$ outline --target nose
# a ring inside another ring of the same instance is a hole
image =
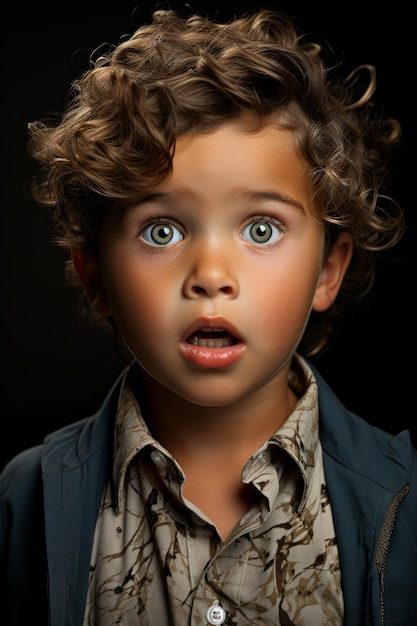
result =
[[[239,294],[239,284],[237,279],[231,269],[232,264],[231,255],[226,250],[220,251],[218,246],[212,246],[200,245],[197,251],[193,262],[184,282],[183,291],[185,297],[193,299],[201,297],[206,297],[213,298],[219,296],[223,296],[234,300]]]

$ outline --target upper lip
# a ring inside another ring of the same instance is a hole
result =
[[[232,324],[221,316],[212,316],[208,317],[201,317],[193,321],[187,328],[183,336],[182,340],[185,341],[196,332],[203,329],[223,330],[233,336],[239,341],[243,341],[242,336]]]

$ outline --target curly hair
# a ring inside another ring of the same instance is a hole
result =
[[[364,65],[342,76],[342,64],[325,65],[321,46],[299,33],[291,19],[279,11],[262,8],[225,23],[195,14],[185,17],[172,10],[155,10],[149,23],[141,26],[129,37],[107,50],[98,50],[91,56],[91,67],[72,86],[65,112],[55,120],[32,122],[29,126],[29,152],[40,165],[39,175],[33,180],[33,198],[50,209],[56,226],[56,243],[69,251],[74,247],[97,254],[101,223],[107,211],[132,205],[170,173],[177,138],[186,133],[207,131],[248,112],[262,124],[272,122],[292,129],[300,152],[308,164],[317,216],[324,223],[327,255],[343,230],[349,232],[354,242],[353,256],[335,304],[325,313],[312,313],[299,349],[307,357],[324,351],[332,332],[334,320],[346,303],[367,293],[371,287],[375,272],[375,253],[393,247],[402,235],[404,227],[403,211],[386,192],[388,164],[400,141],[401,129],[399,122],[385,116],[372,99],[376,85],[374,66]],[[67,263],[68,283],[81,287],[80,283],[70,258]],[[94,314],[81,289],[82,310],[93,319]],[[117,331],[113,319],[100,318],[100,322]]]

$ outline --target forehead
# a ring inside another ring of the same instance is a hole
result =
[[[261,138],[265,140],[275,135],[288,142],[295,145],[297,125],[291,122],[285,111],[283,111],[262,119],[248,112],[242,112],[237,117],[230,119],[220,120],[213,126],[200,129],[192,129],[179,134],[176,139],[176,146],[185,147],[192,141],[210,139],[220,142],[223,136],[233,137],[235,140],[248,141],[252,138]]]
[[[180,136],[177,141],[174,155],[172,173],[156,188],[165,192],[181,193],[185,191],[199,195],[232,194],[237,191],[263,192],[265,191],[278,192],[293,198],[301,204],[309,204],[312,197],[308,164],[302,156],[297,143],[295,132],[274,122],[261,124],[248,117],[242,117],[222,124],[208,131],[188,133]]]

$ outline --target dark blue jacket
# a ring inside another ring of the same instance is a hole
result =
[[[11,461],[2,472],[0,487],[0,623],[4,626],[26,626],[32,623],[54,626],[82,626],[89,572],[91,550],[98,508],[112,462],[113,425],[120,383],[119,379],[96,415],[63,428],[48,436],[42,445],[23,452]],[[319,386],[320,436],[323,448],[326,477],[331,501],[341,564],[346,626],[417,626],[417,450],[412,447],[408,431],[392,436],[372,426],[344,408],[319,374],[315,371]]]

